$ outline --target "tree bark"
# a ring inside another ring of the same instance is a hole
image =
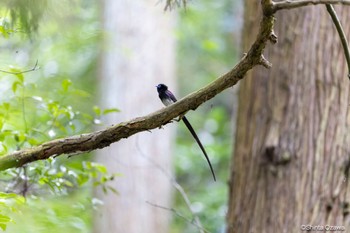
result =
[[[106,108],[119,108],[121,112],[110,116],[104,120],[109,124],[113,124],[144,114],[162,106],[155,87],[159,83],[166,83],[174,89],[175,85],[174,66],[174,40],[172,35],[173,15],[169,13],[165,14],[160,6],[156,5],[154,1],[141,0],[135,1],[117,0],[105,0],[103,12],[103,18],[106,35],[106,41],[101,60],[100,88],[101,92],[100,105]],[[162,209],[154,207],[146,202],[164,206],[170,206],[171,186],[170,180],[162,170],[171,175],[171,143],[173,139],[172,127],[167,126],[162,130],[141,133],[134,137],[98,152],[96,159],[107,166],[109,173],[121,173],[109,184],[118,191],[117,195],[113,193],[104,194],[97,186],[96,196],[105,203],[96,211],[94,226],[94,232],[119,232],[123,233],[156,232],[168,232],[169,213]]]
[[[254,68],[240,84],[238,117],[235,144],[235,150],[232,161],[229,198],[228,225],[227,232],[300,232],[302,227],[312,227],[343,226],[348,231],[350,227],[349,207],[350,191],[348,177],[350,150],[350,115],[349,106],[350,98],[348,72],[340,40],[325,6],[316,6],[287,11],[280,11],[276,14],[275,31],[279,40],[278,44],[267,48],[264,56],[274,65],[269,71],[260,67]],[[248,49],[259,26],[257,21],[261,17],[257,12],[260,4],[254,0],[245,0],[245,23],[243,33],[243,49]],[[350,13],[347,7],[335,7],[348,38],[350,38]]]

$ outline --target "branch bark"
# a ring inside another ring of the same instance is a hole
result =
[[[169,123],[173,119],[185,113],[189,110],[193,110],[203,103],[211,99],[224,90],[236,84],[239,80],[243,78],[247,71],[251,69],[256,65],[260,64],[263,51],[272,31],[274,19],[272,15],[268,16],[264,16],[261,22],[261,28],[256,40],[247,54],[233,69],[198,91],[190,94],[176,103],[146,116],[141,117],[115,125],[106,129],[86,134],[83,134],[50,141],[36,147],[25,149],[8,154],[0,158],[0,171],[14,167],[19,167],[27,163],[63,154],[69,154],[87,152],[106,147],[113,143],[143,131],[148,131]]]
[[[335,4],[350,5],[350,1],[348,0],[298,0],[294,1],[288,0],[284,0],[286,1],[274,2],[272,7],[271,8],[272,12],[270,13],[274,13],[280,10],[292,9],[296,8],[303,7],[310,5],[329,4]]]
[[[259,56],[262,52],[263,47],[260,43],[266,43],[268,35],[264,38],[258,37],[260,41],[254,44],[251,51],[230,71],[205,87],[187,96],[171,106],[167,107],[143,117],[136,118],[132,120],[120,123],[102,130],[86,134],[83,134],[50,141],[36,147],[25,149],[8,154],[0,158],[0,171],[14,167],[19,167],[27,163],[63,154],[69,154],[87,152],[106,147],[113,143],[143,131],[148,131],[169,123],[173,119],[187,112],[188,110],[195,109],[200,105],[212,98],[224,90],[236,84],[244,76],[246,72],[254,66],[260,61]],[[272,28],[272,23],[270,23],[270,28]]]
[[[0,171],[14,167],[19,167],[27,163],[63,154],[72,154],[86,152],[107,147],[112,143],[131,136],[142,131],[148,131],[169,123],[173,119],[183,114],[192,109],[193,110],[203,103],[209,100],[226,89],[234,85],[243,78],[247,71],[257,65],[261,65],[263,60],[266,68],[271,66],[263,56],[263,52],[267,42],[276,37],[273,32],[274,18],[273,14],[278,10],[295,8],[313,4],[339,4],[350,5],[350,0],[322,0],[316,1],[310,0],[292,1],[274,2],[270,0],[262,0],[263,17],[260,23],[260,27],[259,32],[255,41],[247,53],[243,58],[234,68],[205,87],[187,96],[176,103],[146,116],[141,117],[115,125],[106,129],[86,134],[78,135],[50,141],[36,147],[25,149],[8,154],[0,158]]]

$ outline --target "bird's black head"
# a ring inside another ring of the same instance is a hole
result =
[[[157,88],[158,93],[164,92],[169,88],[165,85],[163,84],[159,84],[156,86]]]

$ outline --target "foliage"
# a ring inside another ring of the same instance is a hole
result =
[[[14,224],[9,224],[6,232],[44,233],[47,232],[55,233],[68,232],[89,232],[91,228],[91,224],[92,220],[91,211],[95,206],[100,204],[96,200],[89,198],[90,194],[90,187],[88,187],[79,190],[79,192],[72,192],[70,195],[45,197],[37,196],[27,199],[25,205],[15,205],[15,208],[21,212],[16,215],[16,218]]]
[[[0,57],[0,69],[7,72],[0,72],[1,93],[0,100],[0,156],[22,148],[34,146],[51,139],[91,131],[93,125],[101,123],[100,116],[118,111],[115,109],[101,109],[97,106],[93,107],[94,80],[100,35],[98,28],[97,12],[98,8],[92,4],[81,3],[64,12],[60,16],[44,14],[46,10],[48,1],[37,1],[38,4],[42,3],[38,9],[34,9],[36,4],[32,5],[26,1],[7,1],[4,8],[0,8],[0,48],[3,52]],[[98,185],[105,191],[117,192],[106,183],[116,175],[109,175],[105,167],[99,164],[88,162],[89,155],[76,157],[64,158],[59,157],[33,163],[17,169],[11,169],[0,173],[0,203],[1,207],[0,218],[0,228],[5,230],[9,222],[15,222],[12,218],[21,219],[21,211],[25,212],[32,208],[40,212],[45,211],[49,212],[47,220],[40,218],[31,220],[37,222],[46,221],[47,227],[57,225],[57,220],[53,216],[59,216],[58,212],[67,210],[58,210],[58,204],[43,199],[52,195],[63,196],[73,193],[76,187],[89,187]],[[84,222],[83,216],[91,214],[91,205],[86,204],[85,198],[91,200],[89,192],[85,192],[82,199],[75,200],[76,205],[85,206],[85,215],[77,215],[74,219],[78,222]],[[22,40],[23,36],[16,28],[17,26],[32,32],[37,31],[37,35],[31,34],[31,40]],[[22,73],[26,68],[34,65],[37,59],[39,68],[31,72]],[[19,231],[20,226],[13,228],[15,232],[31,232],[27,227]],[[64,203],[67,198],[59,199]],[[40,20],[40,30],[37,29]]]
[[[94,79],[99,48],[98,43],[101,35],[97,18],[97,8],[93,1],[75,1],[74,5],[62,4],[57,8],[63,9],[59,15],[48,0],[37,1],[40,7],[22,5],[24,1],[19,0],[13,1],[7,0],[0,3],[0,48],[2,52],[0,59],[0,69],[18,74],[0,73],[0,89],[3,94],[0,98],[0,155],[22,148],[36,145],[51,139],[90,131],[92,126],[101,123],[100,116],[118,111],[118,109],[101,109],[94,105],[93,95],[95,83]],[[89,155],[65,158],[59,157],[44,161],[40,161],[18,169],[11,169],[0,174],[0,220],[0,229],[15,232],[76,232],[86,232],[90,229],[91,211],[98,200],[91,199],[90,188],[95,185],[101,186],[103,190],[117,192],[106,183],[116,175],[109,175],[104,167],[95,163],[87,162]],[[194,213],[199,216],[205,228],[211,231],[218,231],[223,228],[227,198],[226,181],[232,141],[230,122],[230,115],[232,104],[230,95],[226,94],[209,102],[210,107],[205,106],[187,115],[193,125],[207,150],[219,180],[214,184],[207,164],[190,134],[184,126],[180,127],[176,150],[176,167],[177,177],[192,201]],[[205,0],[200,3],[190,2],[185,9],[180,9],[180,20],[177,34],[179,42],[178,72],[181,79],[180,88],[184,94],[200,87],[227,70],[234,64],[235,54],[232,38],[232,11],[232,1],[226,0],[220,2]],[[188,224],[181,219],[174,217],[173,232],[194,232],[193,225]],[[174,209],[193,219],[181,198],[178,194],[175,198]],[[27,73],[18,73],[33,66],[38,59],[40,69]],[[21,32],[31,33],[31,39],[23,41]],[[75,187],[81,187],[85,192],[75,192]],[[35,225],[34,229],[29,229],[27,225]],[[7,224],[16,221],[24,224]],[[171,1],[185,4],[186,1]]]
[[[217,176],[217,182],[213,181],[209,168],[201,152],[185,126],[181,123],[176,150],[176,170],[178,179],[192,202],[193,211],[200,219],[204,228],[212,232],[218,232],[224,230],[227,205],[227,184],[229,159],[231,154],[233,141],[232,137],[231,114],[233,103],[233,93],[225,93],[192,112],[187,113],[188,118],[197,132],[207,151]],[[231,68],[237,59],[236,49],[232,35],[240,28],[234,24],[233,15],[234,3],[230,1],[212,1],[206,0],[199,3],[189,2],[185,10],[181,10],[180,19],[177,35],[179,40],[178,49],[179,77],[181,77],[180,88],[184,95],[201,87]],[[180,218],[174,217],[173,232],[191,232],[198,231],[195,226],[184,221]],[[179,193],[175,198],[174,209],[185,215],[191,220],[192,216]]]
[[[37,32],[39,25],[39,23],[50,4],[50,0],[39,0],[31,1],[29,5],[27,1],[19,0],[4,0],[0,2],[1,12],[1,16],[4,20],[3,21],[5,27],[2,29],[11,30],[11,34],[16,31],[20,31],[25,32],[26,35],[30,35],[33,32]]]
[[[24,199],[22,196],[14,194],[15,193],[8,193],[0,192],[0,229],[4,230],[2,231],[6,230],[7,226],[8,223],[12,221],[12,220],[8,215],[7,217],[6,212],[15,212],[18,210],[10,205],[13,203],[21,204],[24,203]]]

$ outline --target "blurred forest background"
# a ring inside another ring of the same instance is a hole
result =
[[[106,126],[103,119],[105,115],[116,114],[124,109],[112,108],[101,108],[98,103],[98,59],[103,48],[102,39],[106,35],[101,26],[101,2],[96,0],[54,1],[45,0],[32,2],[18,1],[1,1],[0,6],[0,70],[0,89],[2,94],[0,98],[0,154],[4,155],[12,151],[37,145],[51,139],[93,131],[98,126]],[[108,171],[104,165],[93,162],[92,153],[73,157],[61,156],[45,161],[36,162],[21,168],[8,170],[0,173],[0,228],[9,232],[92,232],[93,211],[104,204],[92,195],[94,188],[118,195],[118,191],[108,184],[110,180],[123,179],[123,175],[115,171]],[[182,123],[177,124],[176,144],[172,154],[176,179],[192,202],[192,213],[188,209],[179,192],[173,192],[173,212],[169,209],[171,216],[170,232],[194,232],[199,231],[192,221],[193,213],[198,216],[204,228],[211,232],[223,232],[225,228],[225,217],[227,210],[227,182],[229,175],[229,159],[232,149],[236,97],[235,89],[231,89],[203,105],[194,112],[189,112],[189,118],[207,150],[218,178],[218,182],[213,182],[208,168],[194,141]],[[175,9],[176,21],[174,32],[176,43],[176,79],[179,98],[203,86],[228,70],[237,62],[242,15],[241,2],[228,0],[218,1],[202,0],[204,1],[190,1],[186,8]],[[153,6],[163,9],[164,3],[155,1]],[[152,88],[159,83],[148,83]],[[158,98],[154,87],[154,99]]]

